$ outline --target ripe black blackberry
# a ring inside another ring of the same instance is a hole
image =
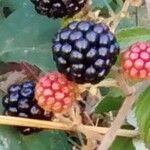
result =
[[[49,17],[53,17],[55,18],[67,16],[71,16],[80,11],[84,6],[87,0],[31,0],[35,6],[36,11],[40,14],[45,15]]]
[[[68,79],[73,80],[78,83],[90,83],[95,84],[99,82],[104,79],[104,78],[109,72],[112,66],[115,63],[120,50],[119,46],[114,35],[105,24],[101,23],[97,23],[89,21],[81,21],[79,22],[73,22],[71,23],[66,27],[57,33],[53,43],[53,56],[55,61],[57,65],[57,67],[60,72],[65,74],[68,78]]]
[[[41,119],[45,120],[50,119],[51,115],[50,114],[46,114],[43,109],[40,108],[36,103],[36,101],[34,101],[34,95],[35,85],[33,81],[25,81],[27,82],[23,82],[21,85],[17,84],[10,86],[8,90],[8,94],[3,97],[2,102],[3,105],[5,109],[4,111],[4,115],[11,116],[21,117],[28,118],[37,119]],[[25,127],[16,127],[24,134],[29,134],[33,132],[39,131],[41,130],[33,128]]]

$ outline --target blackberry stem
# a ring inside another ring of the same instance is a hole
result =
[[[0,124],[5,125],[16,126],[31,127],[38,128],[49,129],[53,129],[69,131],[78,131],[82,132],[84,128],[84,130],[87,130],[95,132],[102,134],[106,134],[109,129],[110,128],[102,127],[98,127],[85,125],[81,125],[67,124],[58,122],[44,121],[32,119],[21,118],[17,117],[4,116],[0,115]],[[119,136],[126,137],[137,137],[139,135],[138,131],[134,130],[119,129],[117,132],[118,137]]]
[[[119,14],[117,15],[116,16],[114,21],[112,22],[114,23],[111,28],[111,31],[114,32],[115,32],[116,29],[118,25],[123,18],[127,16],[129,7],[131,3],[132,0],[126,0],[124,3],[124,4]]]
[[[101,144],[98,148],[97,150],[105,150],[109,149],[109,148],[115,139],[117,135],[117,131],[119,130],[125,119],[127,115],[132,108],[132,107],[136,101],[137,99],[135,94],[135,90],[134,88],[129,86],[125,79],[124,75],[120,72],[118,70],[118,74],[116,74],[118,77],[118,82],[120,86],[121,89],[123,89],[125,94],[127,95],[115,119],[107,133],[105,135],[101,142]]]
[[[97,84],[94,85],[90,84],[79,85],[79,89],[80,87],[83,91],[83,89],[88,89],[92,87],[98,88],[99,87],[118,87],[118,82],[116,80],[109,78],[110,79],[106,79],[102,81]]]
[[[107,150],[113,142],[115,139],[116,138],[118,129],[120,128],[128,113],[132,107],[136,100],[135,96],[133,95],[129,95],[131,96],[126,97],[126,99],[125,99],[123,104],[120,110],[119,111],[117,116],[112,124],[112,125],[102,140],[101,144],[98,149],[99,150]]]

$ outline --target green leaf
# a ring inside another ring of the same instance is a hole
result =
[[[24,145],[25,143],[26,150],[33,150],[34,147],[34,150],[60,150],[61,147],[61,150],[70,150],[71,148],[67,141],[67,136],[63,132],[51,131],[45,131],[43,132],[42,132],[38,134],[33,134],[29,136],[24,136],[23,139]]]
[[[108,94],[109,95],[106,95],[102,101],[98,104],[95,110],[95,112],[99,114],[100,113],[107,112],[111,111],[118,110],[122,104],[122,103],[124,99],[124,95],[122,91],[120,89],[116,88],[112,88]]]
[[[123,0],[116,0],[117,4],[121,6],[123,5]]]
[[[93,6],[96,7],[103,8],[105,5],[106,7],[106,5],[105,1],[109,4],[112,0],[93,0],[92,3],[93,1]]]
[[[100,92],[102,96],[106,96],[110,91],[110,88],[106,87],[100,87]]]
[[[71,147],[69,143],[68,145],[67,139],[68,141],[66,134],[62,133],[64,132],[52,131],[46,131],[30,135],[31,136],[22,136],[18,131],[11,127],[8,127],[0,126],[0,149],[3,150],[60,150],[61,147],[61,150],[71,150]]]
[[[140,96],[138,101],[136,105],[136,116],[138,124],[138,125],[140,132],[141,136],[145,142],[148,148],[150,148],[150,107],[149,109],[150,103],[150,87],[148,87]]]
[[[21,0],[23,1],[17,0],[1,0],[0,3],[1,6],[4,7],[9,7],[13,9],[19,8],[20,7],[24,7],[22,6],[26,4],[24,3],[28,0]]]
[[[19,134],[16,132],[16,130],[9,127],[0,126],[0,149],[3,150],[26,150],[24,146],[23,145],[22,141]]]
[[[140,27],[136,27],[134,28],[129,28],[121,30],[117,35],[118,42],[120,43],[121,48],[126,48],[132,44],[139,41],[146,41],[150,40],[150,29],[148,29]]]
[[[37,66],[43,70],[47,71],[48,70],[53,70],[55,69],[55,65],[52,56],[51,50],[52,44],[52,40],[54,36],[54,35],[58,30],[60,28],[60,24],[59,20],[53,20],[43,16],[39,15],[35,12],[34,8],[30,0],[23,0],[21,1],[19,0],[22,5],[19,5],[17,0],[12,1],[10,0],[6,0],[6,1],[10,6],[12,5],[17,7],[17,8],[12,14],[7,17],[9,18],[3,19],[0,23],[0,31],[1,35],[0,44],[0,60],[5,61],[3,62],[16,61],[26,61],[32,64],[36,64]]]
[[[131,138],[117,137],[113,144],[112,145],[109,150],[135,150],[134,146],[132,142],[132,139]]]

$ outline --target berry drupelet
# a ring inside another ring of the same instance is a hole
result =
[[[57,33],[53,43],[53,56],[59,71],[60,72],[64,74],[68,77],[68,79],[72,80],[78,83],[90,83],[95,84],[99,82],[104,79],[104,78],[109,72],[112,66],[116,62],[118,53],[119,54],[120,49],[118,44],[114,35],[105,24],[101,23],[97,23],[90,21],[84,21],[76,22],[76,21],[71,23],[66,27],[62,29]]]
[[[130,46],[122,55],[121,60],[123,71],[127,77],[127,78],[131,79],[140,80],[145,79],[149,77],[150,77],[150,42],[137,42]]]
[[[17,84],[11,85],[8,90],[8,94],[3,97],[2,102],[3,105],[5,109],[4,111],[4,115],[11,116],[22,117],[26,118],[39,119],[44,119],[46,120],[51,118],[50,114],[45,113],[44,110],[39,107],[36,103],[36,101],[34,101],[34,97],[35,85],[33,81],[26,81],[21,84],[22,85]],[[16,127],[24,134],[29,134],[33,132],[39,131],[39,129],[32,128],[26,127]]]
[[[71,16],[80,11],[85,5],[87,0],[31,0],[32,2],[35,6],[36,11],[40,14],[43,15],[45,15],[49,17],[53,17],[55,18],[67,16]]]

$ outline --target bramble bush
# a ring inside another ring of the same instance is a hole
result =
[[[131,150],[143,150],[150,149],[150,111],[149,107],[150,91],[150,82],[149,78],[150,74],[150,31],[148,27],[148,17],[146,13],[146,3],[141,0],[47,0],[0,0],[0,31],[1,35],[0,42],[0,96],[1,100],[0,107],[0,149],[5,150],[72,150],[108,150],[122,150],[126,149]]]

